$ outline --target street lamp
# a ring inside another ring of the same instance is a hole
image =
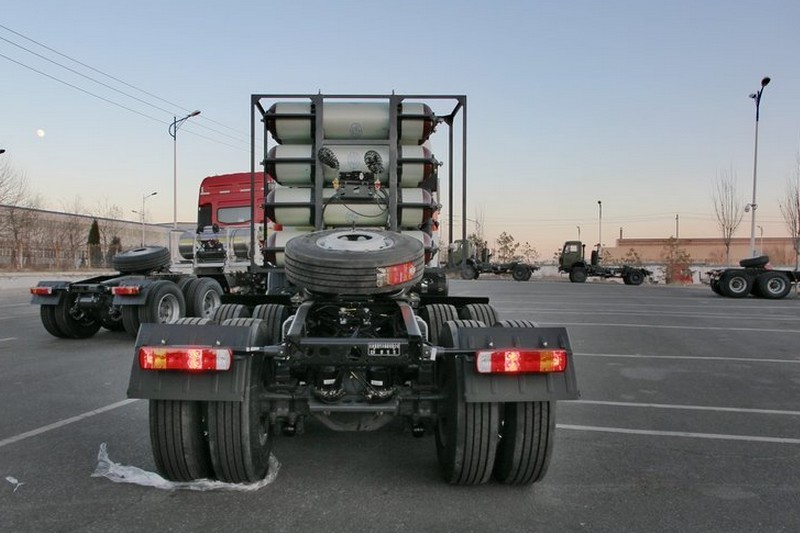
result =
[[[597,202],[599,210],[599,215],[598,236],[598,258],[602,256],[602,203],[599,199]]]
[[[202,111],[196,110],[179,119],[175,116],[168,130],[169,134],[173,139],[173,230],[177,230],[177,131],[183,124],[187,120],[200,114]]]
[[[763,90],[772,80],[768,77],[764,77],[761,81],[761,88],[755,93],[748,95],[754,100],[756,108],[755,121],[754,159],[752,202],[745,207],[745,211],[751,210],[751,235],[750,240],[751,256],[756,257],[755,234],[756,221],[755,221],[757,205],[756,201],[757,181],[757,165],[758,143],[759,109]]]
[[[141,212],[138,212],[140,216],[141,222],[142,235],[141,242],[141,246],[144,246],[145,238],[145,200],[157,194],[157,192],[151,192],[153,193],[142,195],[142,207]],[[137,213],[136,209],[131,212]]]

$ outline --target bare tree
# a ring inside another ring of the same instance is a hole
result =
[[[85,244],[90,222],[78,215],[84,214],[83,204],[79,196],[75,196],[70,202],[62,202],[63,212],[74,215],[62,219],[57,225],[58,240],[56,244],[56,248],[63,261],[62,268],[75,268],[86,262],[86,253]]]
[[[737,190],[737,182],[734,172],[728,173],[723,172],[717,176],[712,193],[717,224],[722,234],[723,242],[725,246],[725,258],[726,264],[730,264],[730,246],[733,235],[743,219],[744,213],[744,202]]]
[[[797,157],[798,166],[795,172],[795,179],[787,181],[786,189],[783,197],[779,202],[782,215],[786,226],[792,238],[795,255],[796,269],[800,271],[800,153]]]
[[[513,260],[521,243],[516,242],[513,236],[506,232],[502,232],[495,242],[497,247],[497,259],[501,262],[509,262]]]
[[[41,199],[30,191],[25,175],[15,170],[8,158],[0,162],[0,202],[3,206],[3,211],[0,215],[0,235],[10,236],[10,240],[6,243],[11,249],[12,265],[18,269],[23,269],[26,255],[30,255],[31,236],[35,233],[38,223],[38,209]]]
[[[104,199],[98,210],[93,213],[96,216],[104,219],[99,223],[99,227],[101,238],[101,245],[108,263],[110,264],[110,257],[119,251],[121,240],[121,230],[122,226],[121,221],[123,217],[123,212],[121,208],[115,204],[110,204],[107,198]]]

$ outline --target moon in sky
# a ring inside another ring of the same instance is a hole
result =
[[[43,138],[45,135],[45,131],[42,129],[38,129],[36,130],[36,134],[39,138]]]

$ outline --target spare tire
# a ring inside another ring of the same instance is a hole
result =
[[[366,295],[388,293],[412,287],[421,281],[424,271],[424,247],[420,241],[410,236],[378,229],[334,229],[297,236],[287,242],[285,248],[285,271],[287,279],[297,286],[313,292],[331,294]]]
[[[757,268],[764,267],[769,261],[769,257],[764,255],[755,257],[743,259],[739,262],[740,266],[746,268]]]
[[[132,273],[147,272],[160,269],[171,264],[171,255],[169,249],[165,247],[149,246],[143,246],[118,253],[112,257],[112,267],[122,273]]]

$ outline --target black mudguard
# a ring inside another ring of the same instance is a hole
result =
[[[250,327],[237,326],[166,324],[142,323],[136,341],[129,385],[127,395],[132,398],[203,401],[242,401],[248,381],[248,370],[256,358],[265,356],[260,353],[246,353],[250,332]],[[205,372],[164,371],[160,370],[142,370],[139,365],[138,351],[141,346],[160,346],[170,346],[192,345],[228,347],[234,348],[234,357],[229,371]]]
[[[468,403],[479,402],[516,402],[539,401],[570,400],[579,398],[573,354],[566,329],[562,327],[533,328],[473,327],[460,327],[457,332],[458,338],[457,343],[462,353],[456,356],[456,367],[464,380],[465,399]],[[535,349],[540,348],[561,348],[567,350],[567,365],[565,371],[561,373],[535,374],[531,373],[510,375],[494,374],[481,374],[476,371],[475,351],[490,348],[511,348],[511,347]]]
[[[68,290],[70,282],[64,281],[41,281],[37,283],[37,287],[51,287],[53,290],[53,294],[48,296],[38,295],[32,295],[30,304],[47,305],[58,305],[66,291]]]

